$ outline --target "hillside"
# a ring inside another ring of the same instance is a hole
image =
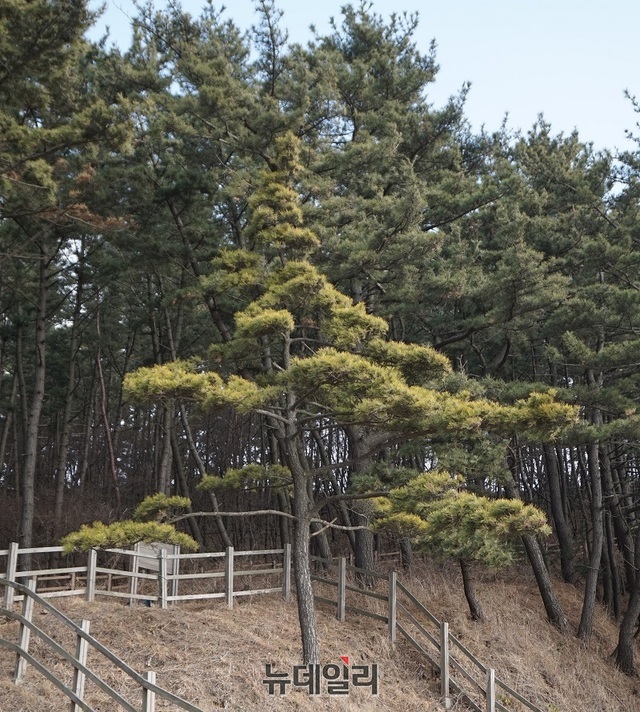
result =
[[[218,602],[186,605],[166,611],[144,608],[131,609],[110,602],[90,604],[78,600],[58,599],[59,607],[76,621],[86,617],[92,620],[92,633],[138,671],[156,670],[158,683],[207,710],[324,709],[394,710],[427,712],[438,709],[438,682],[409,649],[400,643],[395,651],[387,644],[384,626],[350,615],[344,625],[335,621],[331,611],[320,609],[319,622],[323,661],[333,662],[348,654],[354,663],[378,663],[380,672],[380,694],[374,699],[367,688],[352,691],[348,698],[322,696],[314,699],[301,691],[290,691],[283,697],[270,697],[262,682],[265,663],[272,662],[275,670],[286,671],[300,662],[295,604],[284,604],[277,596],[239,599],[231,612]],[[460,582],[449,570],[429,568],[403,580],[435,614],[450,622],[452,631],[485,663],[496,668],[499,675],[546,711],[570,712],[631,712],[640,708],[638,680],[625,677],[606,659],[615,645],[615,626],[600,609],[589,649],[572,636],[562,636],[546,624],[538,595],[528,575],[515,569],[496,577],[484,574],[477,586],[486,610],[487,623],[472,623],[467,615]],[[14,656],[0,649],[0,709],[4,712],[54,712],[67,707],[64,698],[32,668],[22,684],[16,687],[10,681]],[[579,590],[558,583],[559,593],[573,625],[577,624],[580,608]],[[87,701],[100,711],[112,709],[89,683]],[[41,616],[38,623],[53,631],[57,639],[64,639],[53,617]],[[88,660],[119,688],[120,677],[108,674],[96,655]],[[0,635],[15,640],[14,623],[0,622]],[[65,671],[68,667],[50,657],[49,664]],[[502,699],[504,705],[516,709],[512,702]],[[158,700],[157,709],[170,709]]]

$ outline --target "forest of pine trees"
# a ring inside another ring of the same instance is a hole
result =
[[[400,549],[408,566],[413,551],[450,558],[460,566],[474,616],[470,563],[501,566],[519,555],[532,565],[551,624],[568,629],[549,572],[585,590],[578,636],[588,642],[598,600],[621,625],[616,661],[625,672],[634,672],[634,639],[640,610],[640,153],[596,152],[577,135],[555,135],[542,120],[527,132],[475,133],[465,118],[464,93],[435,108],[428,96],[438,70],[433,49],[424,52],[414,44],[415,17],[380,18],[368,4],[346,6],[328,33],[303,46],[289,43],[277,3],[259,0],[250,37],[210,6],[196,19],[174,7],[140,10],[127,52],[85,39],[96,18],[81,0],[4,0],[0,10],[0,544],[49,545],[86,523],[124,521],[150,495],[187,497],[194,512],[271,511],[258,517],[185,517],[178,526],[204,548],[293,545],[298,595],[309,585],[309,546],[326,555],[352,551],[359,566],[371,567],[375,545]],[[308,624],[314,612],[300,607],[305,662],[317,660],[317,642]]]

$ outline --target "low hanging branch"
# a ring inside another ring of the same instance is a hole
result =
[[[167,522],[170,524],[193,517],[204,517],[227,516],[232,517],[245,516],[268,515],[270,514],[280,516],[297,521],[299,517],[279,510],[266,509],[268,510],[260,510],[237,512],[205,512],[205,511],[189,513],[172,518]],[[330,522],[319,518],[311,518],[309,523],[320,523],[324,527],[311,535],[316,536],[327,528],[331,528],[348,531],[368,529],[368,525],[350,526],[339,525],[334,523],[335,519]]]

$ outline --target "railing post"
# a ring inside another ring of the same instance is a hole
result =
[[[142,712],[155,712],[155,692],[143,686],[142,696],[143,700]],[[155,684],[156,680],[156,672],[149,670],[144,673],[143,676],[147,682]]]
[[[283,592],[283,597],[285,601],[289,601],[291,593],[291,544],[287,542],[284,546],[283,557],[283,582],[282,586]]]
[[[28,653],[30,640],[30,629],[24,621],[32,622],[34,599],[25,592],[23,600],[22,615],[25,620],[20,622],[18,646],[21,651]],[[27,665],[27,660],[18,653],[17,656],[14,678],[14,682],[19,682],[23,677],[25,673]],[[31,577],[26,583],[27,589],[33,593],[36,589],[36,577]]]
[[[96,579],[97,557],[97,553],[95,549],[91,549],[88,551],[87,566],[86,599],[89,603],[95,601]]]
[[[389,639],[392,644],[395,644],[396,640],[397,605],[397,573],[393,571],[389,573],[388,584],[388,617]]]
[[[487,669],[486,697],[486,712],[495,712],[495,669]]]
[[[344,622],[346,618],[346,558],[341,556],[338,560],[338,575],[337,598],[337,618],[340,622]]]
[[[6,579],[12,582],[16,582],[16,576],[19,544],[16,542],[11,542],[9,546],[6,575]],[[10,610],[13,604],[15,594],[14,589],[10,586],[5,587],[4,602],[4,608]]]
[[[227,547],[226,551],[225,568],[225,597],[228,608],[233,608],[234,570],[234,547]]]
[[[178,580],[179,570],[179,566],[180,560],[177,558],[171,558],[171,565],[167,568],[171,573],[170,596],[174,598],[178,596],[179,578]],[[173,556],[179,556],[180,552],[180,545],[173,545]]]
[[[441,696],[445,709],[450,709],[451,705],[450,688],[449,663],[449,627],[447,622],[441,622],[440,643],[440,665],[441,687]]]
[[[167,609],[168,604],[167,599],[167,553],[165,549],[161,548],[158,553],[158,580],[159,592],[158,596],[161,609]]]
[[[77,667],[74,667],[73,684],[72,688],[74,693],[81,701],[83,700],[85,680],[85,673]],[[82,665],[86,667],[88,650],[88,641],[77,633],[75,656],[76,660]],[[90,630],[90,621],[84,618],[81,623],[81,630],[88,634]],[[82,708],[73,701],[71,707],[72,712],[81,712]]]
[[[131,569],[132,575],[130,581],[129,590],[130,596],[129,605],[133,606],[137,605],[137,598],[136,598],[138,587],[139,558],[138,553],[139,547],[139,543],[136,543],[131,558]]]

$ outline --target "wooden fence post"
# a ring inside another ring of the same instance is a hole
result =
[[[226,551],[225,568],[225,597],[228,608],[233,608],[234,572],[234,547],[227,547]]]
[[[170,585],[170,597],[177,597],[178,593],[179,581],[178,577],[180,560],[177,558],[172,558],[169,568],[172,577]],[[173,549],[172,553],[174,557],[180,555],[180,545],[173,545]]]
[[[450,709],[451,705],[450,689],[449,646],[449,628],[448,623],[443,621],[441,624],[440,647],[440,665],[441,687],[441,693],[442,699],[445,709]]]
[[[138,553],[139,547],[139,543],[136,543],[134,547],[133,554],[131,558],[131,569],[132,575],[130,580],[129,589],[130,596],[129,605],[132,606],[137,606],[137,598],[136,598],[138,587],[139,558]]]
[[[495,712],[495,703],[496,699],[495,692],[495,669],[487,669],[486,698],[486,712]]]
[[[155,712],[155,692],[144,687],[143,688],[143,701],[142,712]],[[156,675],[155,671],[149,671],[144,672],[143,676],[147,682],[155,684],[156,680]]]
[[[73,685],[72,690],[79,699],[83,700],[85,680],[85,673],[78,668],[74,666]],[[86,667],[88,650],[88,641],[77,633],[75,656],[76,660]],[[84,618],[81,623],[82,632],[89,633],[90,629],[90,621]],[[71,706],[72,712],[81,712],[82,708],[73,701]]]
[[[88,551],[87,566],[86,597],[87,602],[92,602],[95,600],[96,580],[97,554],[96,549],[91,549]]]
[[[283,581],[282,585],[283,593],[283,597],[285,601],[289,601],[291,593],[291,544],[287,542],[284,546],[283,555]]]
[[[162,547],[158,552],[158,578],[159,592],[158,596],[161,609],[167,609],[168,605],[167,600],[167,551]]]
[[[30,628],[21,620],[19,629],[18,648],[28,654],[30,639]],[[26,622],[32,622],[34,599],[25,592],[23,600],[22,615]],[[27,661],[19,652],[17,656],[14,678],[14,682],[19,682],[23,677],[26,671]],[[31,577],[26,583],[27,589],[33,593],[36,589],[36,577]]]
[[[11,542],[9,546],[6,574],[6,579],[12,582],[16,582],[16,576],[19,544],[16,542]],[[14,589],[10,586],[5,587],[4,602],[4,608],[10,610],[13,604],[15,593]]]
[[[346,618],[346,557],[340,557],[338,561],[338,575],[337,598],[337,618],[340,622],[344,622]]]
[[[396,640],[397,601],[397,573],[393,571],[389,573],[388,584],[388,617],[389,639],[392,644],[395,644]]]
[[[7,573],[6,577],[8,581],[16,582],[16,572],[18,569],[18,549],[20,545],[17,541],[12,541],[9,545],[9,555],[7,558]],[[11,606],[13,606],[13,600],[15,596],[15,591],[11,586],[7,586],[4,590],[4,606],[7,610],[11,610]]]

